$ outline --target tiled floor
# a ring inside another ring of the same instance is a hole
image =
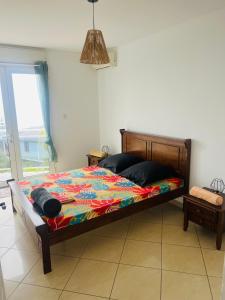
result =
[[[182,230],[183,213],[181,209],[171,204],[167,204],[160,207],[148,210],[136,215],[98,229],[87,234],[52,247],[52,255],[53,271],[47,275],[43,275],[40,255],[29,234],[25,229],[18,216],[13,216],[9,205],[7,211],[0,210],[0,254],[7,295],[8,299],[15,300],[25,299],[40,300],[84,300],[107,299],[130,300],[155,300],[159,299],[166,300],[206,300],[210,299],[219,300],[220,294],[225,244],[222,251],[215,250],[215,235],[191,223],[187,233]]]

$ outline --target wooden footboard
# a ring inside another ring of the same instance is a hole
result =
[[[79,224],[71,225],[53,232],[49,228],[47,224],[42,219],[34,209],[32,205],[20,189],[18,185],[14,180],[8,181],[11,191],[12,201],[15,209],[21,216],[27,229],[31,232],[33,238],[37,235],[42,254],[43,268],[44,274],[51,272],[51,265],[50,246],[66,240],[80,235],[84,233],[131,215],[139,212],[145,209],[160,205],[181,196],[185,193],[185,188],[182,188],[152,197],[152,198],[141,201],[115,211],[86,221]]]
[[[51,272],[50,244],[50,232],[48,226],[34,209],[32,205],[28,200],[25,195],[21,190],[15,180],[8,180],[7,182],[10,188],[13,210],[16,213],[20,215],[26,227],[31,234],[33,238],[37,244],[38,248],[40,248],[42,253],[43,267],[44,274]]]

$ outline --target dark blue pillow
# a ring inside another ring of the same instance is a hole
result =
[[[98,166],[108,169],[117,174],[128,168],[133,165],[134,165],[143,161],[143,159],[139,157],[129,154],[124,153],[120,153],[120,154],[113,155],[106,158],[99,163]]]
[[[143,187],[157,181],[172,177],[175,175],[175,171],[170,167],[162,165],[159,163],[155,161],[144,161],[130,167],[126,169],[122,172],[119,175],[126,178],[131,181]]]

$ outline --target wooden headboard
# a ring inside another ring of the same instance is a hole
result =
[[[121,129],[120,132],[122,136],[122,153],[131,153],[137,156],[141,157],[146,160],[154,160],[166,165],[173,167],[179,175],[183,177],[185,182],[185,192],[188,192],[189,188],[190,167],[191,147],[191,139],[180,139],[161,136],[155,135],[151,135],[143,134],[127,131],[125,129]]]

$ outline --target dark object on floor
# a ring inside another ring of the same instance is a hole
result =
[[[54,218],[55,217],[60,213],[61,209],[61,205],[60,201],[52,197],[52,196],[46,189],[42,188],[38,188],[34,190],[33,190],[31,194],[31,198],[34,200],[34,204],[33,205],[37,210],[39,213],[44,215],[50,218]]]
[[[213,231],[216,232],[216,247],[219,251],[221,249],[222,241],[222,236],[224,231],[225,219],[225,201],[223,203],[221,206],[217,206],[207,202],[207,201],[194,197],[189,194],[185,195],[183,199],[184,211],[184,231],[188,230],[188,224],[189,220]],[[224,201],[225,199],[225,194],[219,193],[223,197]],[[212,191],[211,189],[206,188],[207,190]]]
[[[3,203],[0,203],[0,207],[4,210],[6,209],[6,205],[5,202],[1,202]]]

